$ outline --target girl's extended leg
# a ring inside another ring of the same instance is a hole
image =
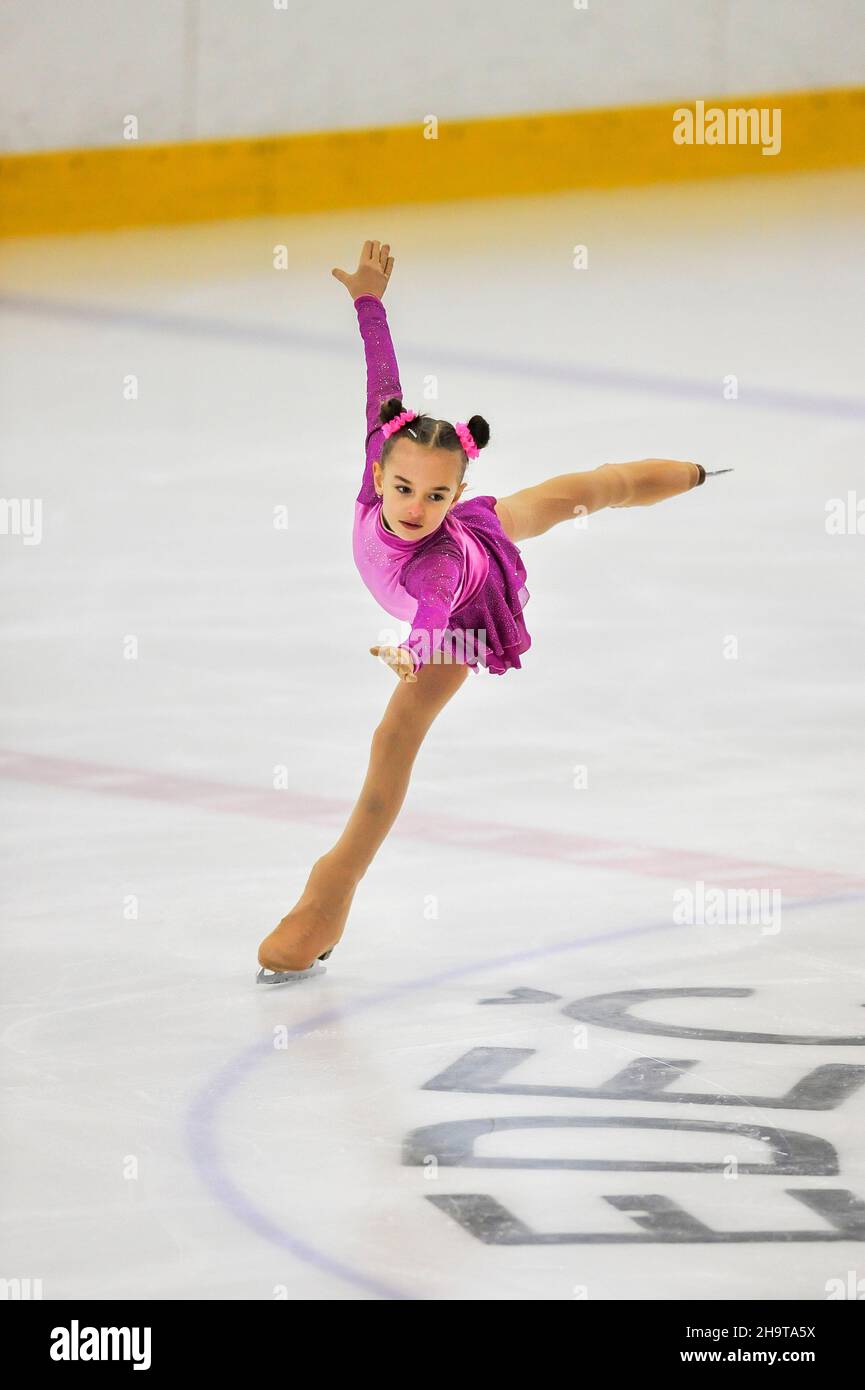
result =
[[[259,964],[274,970],[303,970],[341,938],[356,888],[387,835],[403,803],[408,787],[414,760],[433,721],[462,684],[469,672],[466,664],[444,663],[421,666],[415,683],[399,682],[373,735],[367,774],[359,798],[342,834],[332,849],[315,862],[300,900],[259,947]]]
[[[688,490],[704,481],[705,472],[697,463],[661,459],[650,459],[618,464],[605,464],[593,470],[557,476],[498,500],[496,510],[506,533],[515,543],[543,533],[558,523],[608,506],[619,507],[650,505]]]

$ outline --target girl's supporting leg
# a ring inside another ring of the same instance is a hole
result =
[[[373,737],[367,775],[358,799],[344,830],[333,848],[315,862],[300,900],[259,947],[259,964],[274,970],[303,970],[341,938],[356,888],[390,830],[406,796],[414,760],[433,721],[464,682],[469,670],[465,664],[443,663],[422,666],[414,683],[399,681]]]
[[[689,490],[703,481],[705,474],[697,463],[660,459],[650,459],[620,464],[606,464],[589,471],[561,475],[498,500],[496,510],[506,533],[515,543],[546,532],[554,525],[580,514],[592,513],[606,506],[619,507],[650,505]]]

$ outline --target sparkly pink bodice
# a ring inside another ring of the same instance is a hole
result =
[[[429,655],[441,646],[451,613],[474,597],[487,577],[489,561],[486,551],[459,518],[459,503],[451,508],[436,531],[418,541],[400,538],[387,530],[381,518],[382,500],[375,492],[372,464],[379,458],[384,441],[379,420],[380,404],[391,397],[402,397],[397,364],[384,306],[375,296],[363,295],[354,301],[365,351],[367,370],[367,426],[365,466],[362,485],[354,506],[353,549],[355,561],[366,586],[384,609],[394,617],[412,623],[412,631],[402,646],[411,651],[416,671],[424,664],[421,654]]]

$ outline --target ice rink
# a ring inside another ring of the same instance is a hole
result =
[[[3,249],[4,623],[3,1278],[40,1280],[44,1299],[827,1299],[865,1279],[865,954],[863,950],[863,595],[865,402],[862,347],[865,174],[828,174],[393,208],[6,242]],[[355,309],[330,267],[353,268],[365,237],[390,242],[397,261],[386,298],[407,403],[452,420],[485,415],[493,442],[469,468],[467,497],[511,492],[552,475],[657,455],[736,470],[656,507],[606,511],[522,543],[532,644],[519,672],[471,677],[432,727],[395,829],[359,887],[348,929],[322,977],[282,989],[255,985],[257,943],[290,907],[350,813],[394,676],[367,648],[407,629],[378,608],[353,567],[350,533],[363,462],[365,372]],[[741,904],[762,889],[758,921]]]

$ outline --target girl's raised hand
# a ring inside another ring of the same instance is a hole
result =
[[[392,668],[400,679],[408,683],[416,683],[417,679],[412,658],[410,652],[403,647],[387,646],[374,646],[369,649],[374,656],[380,656],[383,661]]]
[[[360,254],[357,270],[352,274],[337,268],[332,269],[332,275],[346,286],[353,300],[363,294],[370,294],[381,300],[387,287],[395,259],[389,255],[389,244],[382,244],[377,241],[368,240],[364,244]]]

